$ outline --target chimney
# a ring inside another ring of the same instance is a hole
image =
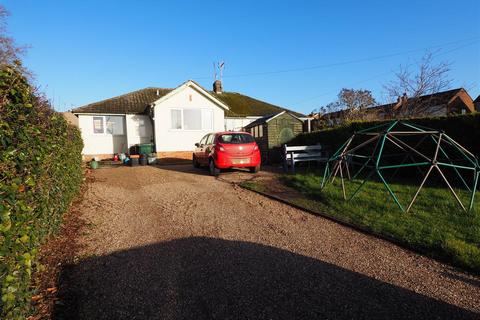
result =
[[[222,82],[219,80],[215,80],[213,84],[213,89],[214,93],[221,94],[223,91]]]

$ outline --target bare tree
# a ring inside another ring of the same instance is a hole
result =
[[[401,65],[395,75],[395,79],[384,85],[384,90],[391,101],[396,101],[396,104],[392,111],[391,117],[412,117],[424,115],[429,113],[429,109],[435,106],[434,96],[428,96],[436,93],[448,89],[453,81],[449,77],[451,63],[447,62],[443,62],[435,63],[434,56],[431,52],[427,52],[417,64],[417,68],[413,73],[410,67],[412,65],[403,66]]]
[[[4,6],[0,5],[0,66],[7,65],[15,65],[23,71],[27,71],[21,66],[21,56],[26,52],[26,47],[18,46],[13,38],[8,35],[7,28],[7,20],[9,13]]]

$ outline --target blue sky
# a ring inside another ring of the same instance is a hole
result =
[[[454,81],[452,87],[464,86],[474,98],[480,93],[480,1],[475,1],[207,1],[40,1],[8,0],[2,2],[10,12],[9,31],[18,43],[31,46],[24,60],[27,67],[35,73],[37,83],[54,103],[57,110],[64,110],[148,86],[175,87],[188,79],[193,79],[210,90],[213,76],[212,61],[225,60],[224,90],[242,93],[305,113],[334,100],[342,87],[370,89],[379,102],[385,101],[382,85],[392,79],[392,74],[400,64],[411,64],[419,60],[428,48],[435,51],[437,61],[448,61],[452,63],[451,77]]]

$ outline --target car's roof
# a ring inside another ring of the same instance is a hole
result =
[[[214,133],[218,135],[229,134],[246,134],[251,135],[250,133],[241,131],[224,131],[222,132],[216,132]]]

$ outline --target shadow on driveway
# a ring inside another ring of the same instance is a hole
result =
[[[59,294],[60,302],[55,310],[54,319],[327,319],[450,319],[479,318],[474,313],[387,283],[314,259],[276,248],[252,243],[200,237],[192,237],[121,251],[105,256],[88,258],[77,265],[65,267],[60,277]]]

